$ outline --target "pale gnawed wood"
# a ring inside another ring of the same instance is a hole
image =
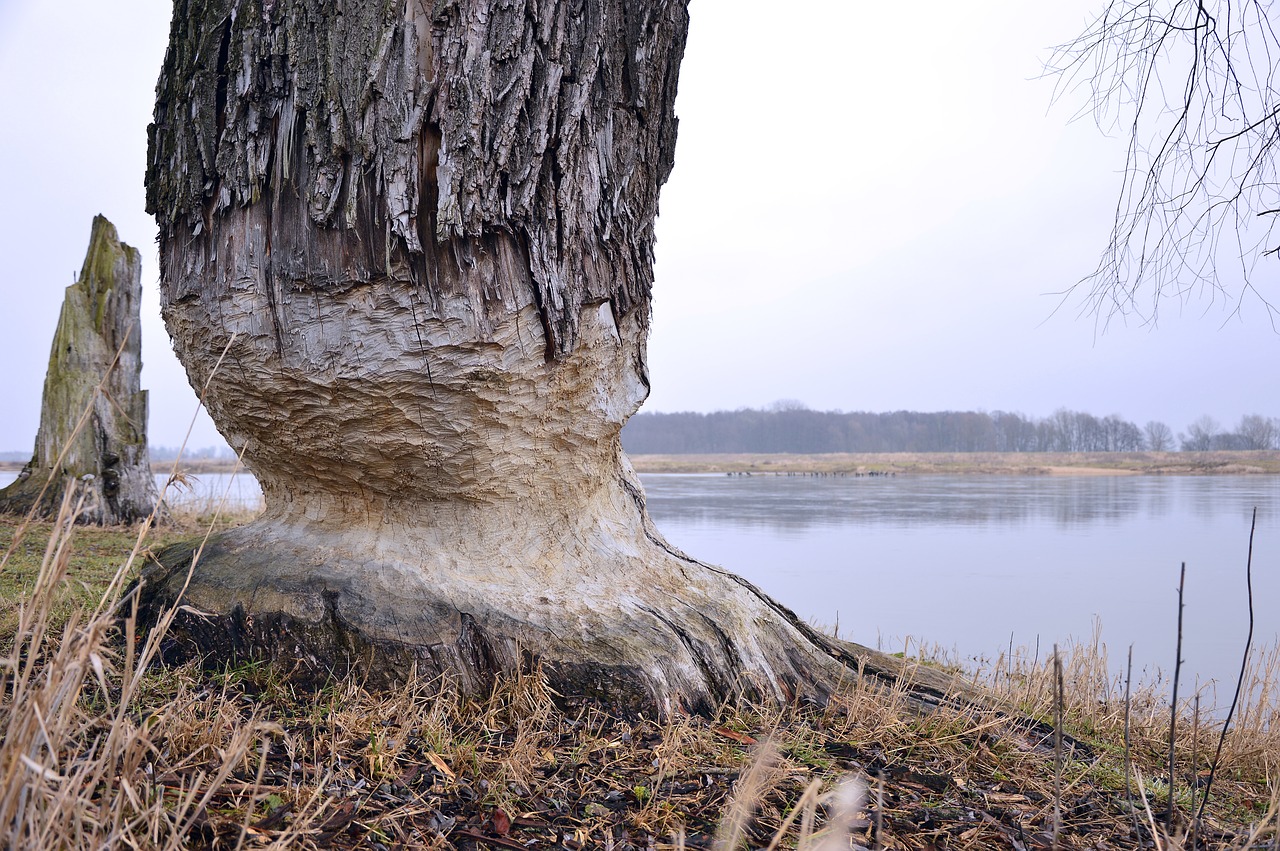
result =
[[[68,287],[53,340],[42,398],[41,418],[33,456],[14,483],[0,492],[0,511],[23,514],[35,507],[38,516],[56,515],[67,480],[82,480],[89,501],[80,522],[110,525],[137,521],[150,515],[158,498],[146,447],[147,393],[139,388],[141,370],[139,316],[141,288],[139,251],[120,242],[114,226],[102,216],[94,218],[88,251],[77,282]]]
[[[619,430],[648,394],[646,355],[656,199],[673,163],[677,72],[687,27],[685,0],[471,0],[366,2],[178,0],[151,136],[147,202],[160,223],[162,309],[180,358],[222,432],[262,483],[267,509],[256,523],[216,536],[194,565],[192,547],[163,552],[144,580],[144,606],[153,613],[185,594],[178,636],[187,651],[270,656],[309,679],[355,665],[373,681],[395,680],[411,669],[449,675],[474,692],[494,678],[539,661],[558,692],[667,711],[707,707],[740,693],[771,700],[825,699],[853,660],[742,579],[674,551],[648,521],[641,487],[620,449]]]

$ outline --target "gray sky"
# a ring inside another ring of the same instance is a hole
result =
[[[1051,45],[1074,37],[1101,0],[996,0],[978,5],[916,0],[908,21],[894,4],[795,0],[785,8],[756,0],[692,0],[692,26],[677,106],[681,122],[676,169],[662,196],[651,364],[654,391],[645,410],[716,410],[797,398],[813,408],[855,410],[1004,409],[1042,416],[1061,406],[1135,420],[1162,419],[1177,431],[1204,413],[1230,426],[1244,413],[1280,414],[1279,339],[1260,303],[1201,299],[1163,304],[1157,328],[1114,320],[1104,334],[1079,311],[1080,300],[1055,296],[1092,270],[1108,232],[1124,154],[1121,139],[1107,139],[1088,118],[1071,124],[1078,99],[1050,108],[1051,82],[1035,79]],[[153,221],[143,211],[144,137],[168,30],[169,3],[3,0],[0,5],[0,159],[6,165],[0,214],[4,317],[0,333],[0,450],[29,450],[37,427],[41,385],[62,294],[80,268],[93,214],[105,214],[144,255],[143,382],[151,391],[151,442],[179,444],[197,406],[159,319]],[[1263,263],[1254,282],[1273,293],[1280,265]],[[212,425],[201,417],[191,443],[198,448],[217,441]]]

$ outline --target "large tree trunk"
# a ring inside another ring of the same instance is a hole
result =
[[[151,515],[158,498],[147,449],[147,393],[139,388],[141,372],[139,310],[141,296],[140,257],[138,250],[120,242],[113,224],[100,215],[93,220],[89,247],[78,281],[67,289],[53,341],[43,392],[40,422],[32,458],[14,483],[0,491],[0,512],[25,514],[34,508],[37,517],[56,515],[67,481],[79,479],[86,502],[78,522],[109,525],[135,522]]]
[[[657,192],[672,168],[676,123],[672,107],[687,25],[686,0],[368,0],[338,4],[317,0],[178,0],[151,136],[147,199],[160,224],[163,314],[194,386],[209,383],[209,413],[261,482],[268,507],[261,520],[215,538],[193,569],[183,600],[209,617],[186,616],[180,635],[206,649],[298,659],[301,673],[319,674],[363,660],[374,679],[393,679],[409,670],[448,673],[473,688],[537,659],[561,693],[597,695],[645,706],[694,708],[739,692],[770,699],[823,698],[847,670],[847,657],[745,581],[670,548],[647,518],[642,489],[621,452],[619,430],[648,394],[646,352]],[[146,580],[151,607],[171,603],[187,581],[192,549],[178,548]]]

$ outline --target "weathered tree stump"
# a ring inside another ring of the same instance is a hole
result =
[[[148,406],[147,392],[140,389],[140,336],[141,262],[138,250],[120,242],[115,227],[101,215],[93,220],[89,248],[77,282],[68,287],[52,344],[33,456],[14,483],[0,491],[0,511],[25,515],[34,507],[38,517],[56,515],[67,481],[78,480],[89,498],[78,522],[103,525],[131,523],[151,515],[158,498],[149,460],[146,437]]]
[[[193,546],[167,550],[144,579],[144,610],[153,614],[181,597],[188,606],[173,633],[188,651],[275,657],[309,678],[356,666],[374,681],[396,680],[410,669],[450,675],[471,691],[537,660],[557,691],[668,711],[703,707],[739,694],[772,700],[825,699],[853,659],[745,581],[670,548],[646,515],[642,488],[620,450],[620,428],[648,394],[646,354],[657,194],[674,163],[676,81],[687,28],[686,0],[475,0],[367,2],[178,0],[151,135],[147,201],[160,226],[162,311],[193,385],[205,385],[212,418],[261,482],[268,509],[258,521],[216,536],[192,568]]]

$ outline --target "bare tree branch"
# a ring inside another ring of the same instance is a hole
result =
[[[1054,102],[1083,93],[1085,106],[1101,129],[1122,131],[1129,142],[1110,235],[1096,268],[1073,289],[1085,287],[1084,308],[1104,322],[1118,315],[1135,315],[1154,323],[1164,299],[1186,300],[1195,295],[1234,300],[1237,312],[1246,295],[1259,298],[1274,323],[1278,315],[1274,293],[1253,286],[1258,262],[1280,253],[1277,219],[1257,220],[1276,211],[1280,188],[1275,156],[1280,149],[1280,88],[1277,84],[1280,41],[1268,0],[1112,0],[1079,37],[1053,50],[1046,72],[1056,78]]]

